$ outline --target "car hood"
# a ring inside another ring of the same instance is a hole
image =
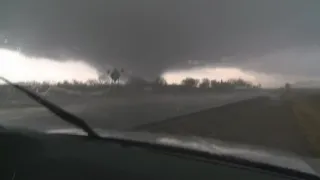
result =
[[[301,157],[293,153],[284,152],[276,150],[261,148],[249,145],[237,144],[231,143],[227,143],[223,141],[212,139],[197,137],[189,137],[172,135],[164,134],[158,134],[143,132],[124,132],[114,131],[99,129],[94,129],[100,136],[108,138],[113,138],[143,142],[176,147],[209,153],[215,155],[229,156],[244,159],[249,161],[262,163],[276,166],[284,168],[296,170],[307,173],[318,175],[314,169]],[[70,128],[71,129],[56,129],[48,130],[47,133],[52,134],[60,134],[87,135],[82,130]]]

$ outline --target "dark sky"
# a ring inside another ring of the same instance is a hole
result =
[[[320,0],[314,0],[6,0],[0,0],[0,46],[5,48],[14,49],[18,48],[24,53],[30,56],[48,57],[59,60],[72,59],[82,59],[101,69],[106,65],[110,65],[127,69],[138,75],[154,77],[168,70],[190,67],[187,60],[196,60],[204,64],[220,64],[258,71],[293,74],[300,70],[303,75],[309,71],[309,65],[300,65],[303,58],[297,58],[300,52],[309,54],[318,55],[320,39]],[[312,56],[313,65],[320,64],[320,60],[316,60]],[[312,73],[319,73],[319,69],[315,68]],[[292,68],[284,67],[291,62]],[[227,59],[227,62],[220,62],[221,58]],[[293,68],[299,65],[298,70]]]

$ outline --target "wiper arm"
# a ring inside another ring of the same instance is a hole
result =
[[[58,106],[49,101],[42,97],[27,89],[22,86],[13,83],[5,78],[0,76],[0,79],[10,85],[26,94],[29,97],[45,107],[47,109],[59,117],[63,120],[78,127],[87,133],[89,137],[98,138],[100,138],[100,136],[82,119],[64,110]]]

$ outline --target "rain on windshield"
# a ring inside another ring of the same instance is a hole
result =
[[[251,145],[296,153],[305,156],[316,157],[320,155],[320,90],[320,45],[320,26],[317,22],[319,2],[306,3],[298,0],[240,1],[223,0],[211,1],[172,0],[168,1],[118,1],[54,0],[20,0],[3,3],[0,7],[0,75],[33,91],[72,113],[84,119],[91,127],[106,130],[160,133],[182,136],[196,136],[221,140],[227,142]],[[75,127],[65,123],[17,90],[1,82],[0,87],[0,124],[6,127],[22,127],[43,131],[67,129]]]

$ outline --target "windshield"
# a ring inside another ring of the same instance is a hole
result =
[[[94,129],[128,132],[145,132],[187,137],[195,136],[219,140],[224,142],[256,146],[261,148],[272,149],[293,153],[315,160],[320,156],[320,60],[320,26],[318,21],[320,2],[316,1],[284,0],[280,1],[274,0],[263,1],[243,0],[236,1],[228,0],[206,1],[179,0],[123,1],[111,0],[107,1],[97,0],[18,0],[2,2],[0,9],[0,75],[33,91],[64,109],[84,119]],[[1,81],[0,88],[0,124],[6,127],[20,127],[42,131],[70,129],[75,127],[64,122],[21,92]]]

